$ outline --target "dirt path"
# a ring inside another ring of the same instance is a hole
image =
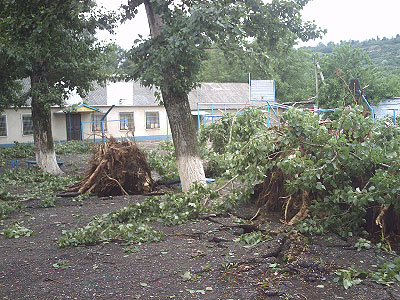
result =
[[[68,199],[60,199],[52,209],[39,207],[40,200],[26,202],[22,212],[15,213],[0,226],[0,230],[14,221],[19,221],[35,232],[34,236],[11,239],[0,238],[0,298],[5,299],[271,299],[382,299],[400,299],[400,283],[387,287],[368,280],[347,290],[343,286],[333,282],[335,270],[355,265],[360,268],[368,269],[387,260],[393,260],[393,256],[373,249],[358,251],[353,247],[354,241],[346,241],[334,235],[321,236],[306,239],[293,233],[285,233],[280,223],[270,219],[263,228],[272,237],[268,242],[249,247],[235,241],[244,231],[230,216],[211,216],[178,226],[166,227],[160,224],[154,224],[167,235],[163,242],[129,246],[113,243],[95,246],[60,249],[55,243],[62,230],[84,226],[92,216],[113,211],[135,202],[143,200],[144,196],[123,196],[104,198],[92,197],[81,202],[75,202]],[[72,163],[66,170],[75,170]]]

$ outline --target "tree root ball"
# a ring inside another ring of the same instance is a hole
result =
[[[146,194],[152,191],[154,185],[154,181],[151,177],[151,171],[144,152],[138,148],[135,142],[129,141],[118,141],[114,138],[110,138],[106,143],[100,145],[98,150],[91,159],[89,168],[84,179],[75,184],[70,190],[83,194],[93,193],[100,197],[107,196],[142,194]]]

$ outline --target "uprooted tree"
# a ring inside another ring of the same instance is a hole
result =
[[[140,39],[129,53],[129,58],[133,63],[134,68],[127,78],[138,80],[145,86],[155,86],[161,90],[162,102],[165,106],[169,118],[183,191],[187,191],[193,182],[205,182],[205,177],[203,167],[199,155],[195,129],[188,100],[188,93],[198,85],[198,75],[203,61],[206,56],[206,50],[210,48],[218,48],[223,50],[225,54],[254,52],[253,47],[257,46],[257,49],[273,49],[281,39],[289,46],[293,46],[295,40],[299,38],[304,41],[318,37],[321,33],[313,23],[303,23],[300,16],[300,11],[309,0],[300,0],[284,1],[276,0],[271,3],[265,3],[261,0],[244,1],[228,0],[219,1],[209,0],[174,1],[170,0],[128,0],[128,4],[123,6],[126,13],[126,18],[133,18],[137,12],[137,8],[141,3],[145,5],[151,31],[151,39]]]
[[[102,70],[106,63],[105,48],[96,42],[95,34],[97,29],[111,29],[110,23],[114,18],[95,11],[95,2],[91,0],[86,1],[70,0],[29,0],[25,1],[3,0],[0,3],[0,65],[3,77],[0,82],[6,82],[7,101],[3,102],[9,107],[15,107],[27,105],[26,99],[31,98],[33,130],[36,157],[39,167],[44,171],[56,174],[61,172],[56,162],[51,125],[51,115],[50,106],[55,105],[62,105],[70,92],[75,90],[83,96],[91,87],[92,82],[105,80],[106,76]],[[23,95],[15,91],[22,86],[12,83],[25,78],[30,78],[30,89]]]
[[[266,212],[271,211],[280,211],[283,220],[290,224],[300,223],[300,229],[305,232],[318,233],[333,231],[347,236],[349,232],[357,233],[365,229],[372,234],[381,232],[380,238],[396,237],[400,236],[400,188],[398,184],[400,177],[399,143],[400,129],[389,120],[372,122],[371,118],[362,116],[362,107],[348,107],[337,110],[330,120],[322,121],[314,114],[302,110],[292,109],[282,116],[282,125],[269,128],[265,126],[265,115],[260,111],[251,110],[246,113],[235,117],[227,116],[212,125],[204,131],[203,140],[211,140],[222,169],[228,177],[234,175],[248,186],[243,195],[247,200],[252,193],[255,203]]]
[[[111,137],[108,141],[100,145],[98,149],[90,161],[90,166],[85,177],[74,185],[70,190],[82,194],[86,194],[93,193],[100,197],[106,196],[141,194],[146,194],[152,191],[154,183],[151,177],[151,171],[146,159],[145,153],[133,142],[129,141],[125,141],[119,142]]]

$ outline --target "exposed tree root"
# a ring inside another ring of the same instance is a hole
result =
[[[150,168],[146,160],[144,152],[140,150],[134,142],[128,141],[120,142],[112,138],[100,146],[98,150],[91,159],[90,166],[85,178],[74,185],[70,190],[82,194],[87,194],[93,192],[98,196],[109,196],[135,194],[146,194],[151,192],[154,184],[150,172]]]

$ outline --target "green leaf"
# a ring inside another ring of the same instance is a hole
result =
[[[182,276],[181,274],[181,277],[183,281],[187,281],[192,279],[192,275],[190,271],[186,271]]]

